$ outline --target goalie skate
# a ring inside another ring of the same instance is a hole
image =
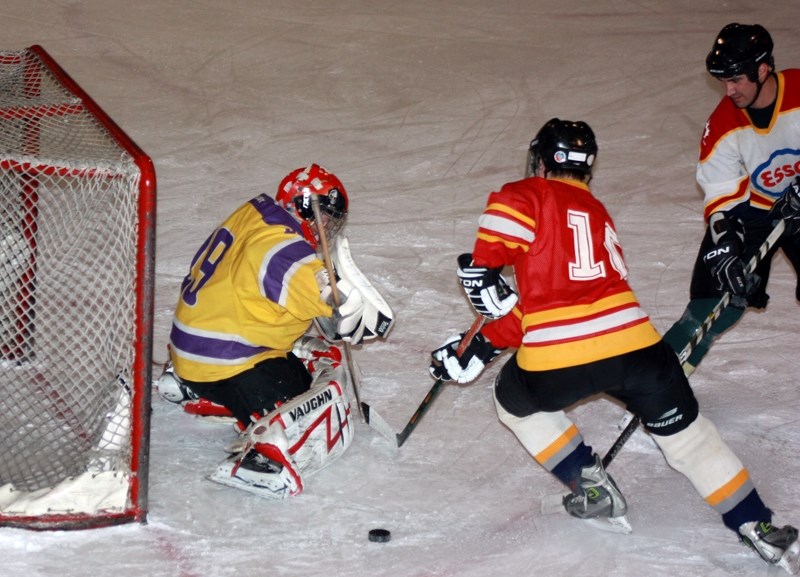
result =
[[[219,484],[240,489],[268,499],[282,500],[298,492],[298,486],[289,469],[278,463],[270,460],[254,450],[250,450],[245,457],[240,460],[238,455],[233,455],[218,465],[217,469],[209,476],[209,480]]]

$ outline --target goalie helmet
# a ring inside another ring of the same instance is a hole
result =
[[[564,120],[552,117],[539,131],[530,144],[531,173],[534,173],[540,159],[548,171],[576,171],[586,175],[590,174],[598,149],[593,131],[585,122]]]
[[[772,70],[774,65],[772,53],[773,41],[765,28],[758,24],[750,25],[733,23],[725,26],[718,35],[706,59],[706,68],[711,75],[717,78],[731,78],[744,74],[752,82],[758,82],[758,66],[765,61]]]
[[[328,240],[334,238],[344,225],[349,205],[347,194],[341,182],[336,176],[317,164],[305,167],[296,169],[286,176],[279,185],[276,201],[299,221],[306,240],[316,249],[318,239],[311,199],[311,195],[319,196],[321,216]]]

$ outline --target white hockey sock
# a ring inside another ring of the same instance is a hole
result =
[[[582,435],[575,424],[569,419],[563,411],[551,412],[538,412],[526,417],[518,417],[505,410],[495,399],[495,403],[499,419],[504,424],[512,431],[525,448],[546,470],[551,471],[583,441]]]
[[[663,453],[669,465],[687,477],[707,503],[723,514],[729,511],[745,498],[754,487],[747,471],[739,459],[721,438],[714,424],[702,415],[698,415],[697,419],[685,429],[673,435],[666,436],[652,435]]]

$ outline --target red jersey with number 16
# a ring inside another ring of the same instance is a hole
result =
[[[473,254],[474,265],[492,267],[513,266],[519,297],[518,306],[508,316],[486,324],[481,332],[497,347],[516,347],[518,365],[525,370],[540,371],[579,365],[641,349],[654,344],[661,339],[627,283],[627,271],[612,219],[601,202],[594,197],[586,185],[574,180],[533,177],[504,185],[499,192],[490,194],[486,207],[479,220],[479,228]]]

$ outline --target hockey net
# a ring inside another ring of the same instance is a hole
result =
[[[85,528],[145,520],[147,497],[155,209],[155,175],[152,162],[39,45],[22,51],[0,52],[0,525],[42,529]]]

